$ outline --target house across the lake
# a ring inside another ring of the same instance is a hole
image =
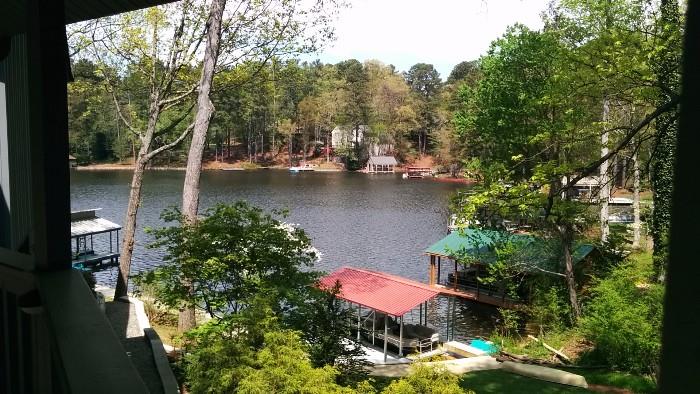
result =
[[[395,173],[395,167],[399,164],[393,156],[370,156],[366,166],[367,173]]]

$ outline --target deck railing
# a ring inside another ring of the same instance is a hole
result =
[[[0,264],[0,345],[3,356],[0,360],[0,392],[17,393],[147,393],[146,387],[121,345],[105,316],[100,310],[92,293],[79,272],[71,269],[51,272],[30,272]]]

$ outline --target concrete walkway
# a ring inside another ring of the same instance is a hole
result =
[[[501,364],[496,359],[490,356],[480,356],[474,357],[442,361],[420,363],[423,365],[434,367],[440,366],[445,368],[450,372],[454,374],[460,375],[467,372],[496,369],[501,369]],[[417,365],[414,363],[404,363],[400,364],[393,364],[375,365],[369,368],[370,374],[374,376],[395,377],[401,377],[409,374],[412,365]]]
[[[152,350],[144,334],[143,328],[140,326],[134,304],[125,302],[106,302],[105,307],[106,315],[129,357],[149,389],[149,393],[164,393],[161,379],[155,364]]]

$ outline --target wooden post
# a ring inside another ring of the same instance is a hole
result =
[[[477,301],[479,298],[480,293],[479,284],[479,280],[480,264],[477,264],[476,267],[476,279],[477,297]]]
[[[387,344],[388,324],[388,314],[384,314],[384,346],[383,351],[384,359],[384,363],[386,363],[387,359]]]
[[[455,258],[454,263],[454,289],[457,290],[457,285],[458,281],[457,274],[457,261]]]
[[[361,321],[361,306],[362,305],[358,304],[358,310],[357,329],[357,340],[359,343],[360,339]]]
[[[438,256],[437,259],[437,283],[439,284],[441,276],[441,256]]]
[[[429,279],[429,285],[434,285],[435,283],[435,255],[430,255],[430,260]]]
[[[400,326],[399,345],[399,357],[402,357],[403,355],[403,341],[402,343],[403,337],[403,316],[401,316],[400,319]]]
[[[422,325],[423,321],[423,303],[420,303],[419,316],[419,325]]]
[[[376,328],[375,330],[376,324],[376,310],[374,310],[370,313],[372,313],[372,345],[376,344],[375,343],[375,334]]]

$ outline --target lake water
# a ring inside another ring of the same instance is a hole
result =
[[[403,276],[426,283],[428,272],[428,257],[422,254],[426,248],[444,236],[449,215],[448,206],[450,196],[465,185],[427,180],[403,180],[400,174],[369,175],[360,173],[330,172],[291,173],[281,170],[259,170],[255,171],[207,171],[202,174],[200,211],[217,203],[243,200],[265,209],[289,209],[289,216],[285,221],[297,224],[309,234],[315,247],[321,251],[322,257],[315,269],[330,272],[342,266],[366,268]],[[148,171],[145,178],[131,273],[150,269],[158,265],[162,255],[162,250],[145,248],[152,239],[142,231],[146,227],[164,226],[158,215],[168,206],[180,206],[184,171]],[[72,171],[71,176],[71,209],[103,208],[97,215],[123,225],[131,177],[131,171]],[[458,303],[456,338],[489,334],[492,328],[494,308],[464,301]],[[432,306],[429,322],[444,327],[446,301],[440,297]],[[95,274],[99,284],[114,286],[117,271],[116,267]],[[418,320],[417,312],[407,317],[407,321]]]

